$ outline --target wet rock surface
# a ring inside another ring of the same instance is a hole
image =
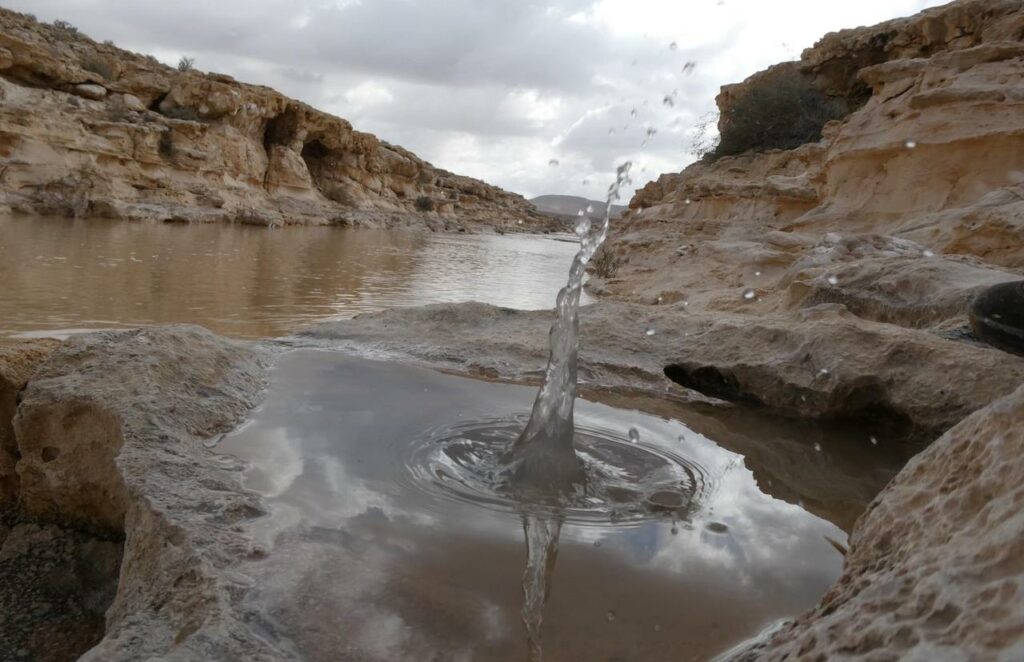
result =
[[[912,460],[875,500],[854,529],[843,575],[816,608],[749,649],[734,653],[733,660],[825,660],[840,657],[930,660],[938,659],[1015,660],[1024,655],[1024,609],[1019,598],[1024,582],[1021,565],[1024,554],[1024,488],[1020,480],[1024,466],[1024,392],[1024,387],[964,420]]]
[[[225,221],[260,225],[321,224],[398,228],[410,227],[463,232],[493,228],[505,231],[544,231],[563,227],[561,222],[539,214],[524,198],[480,181],[438,169],[406,150],[354,129],[351,124],[265,87],[241,83],[223,74],[176,70],[151,58],[94,41],[72,29],[38,23],[26,15],[0,9],[0,139],[5,177],[0,190],[0,208],[23,213],[189,222]]]

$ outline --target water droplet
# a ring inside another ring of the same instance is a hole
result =
[[[635,108],[633,108],[630,113],[631,118],[637,118],[638,116],[638,110]]]
[[[583,179],[581,182],[581,184],[585,186],[589,185],[589,180],[587,179]]]
[[[610,136],[615,134],[615,129],[613,128],[609,128],[608,131],[608,135]]]
[[[838,279],[835,275],[832,275],[828,276],[827,281],[829,284],[834,286],[838,284]]]
[[[584,209],[580,209],[579,211],[578,209],[577,216],[579,217],[583,217],[585,214],[586,213]]]
[[[756,271],[755,274],[755,276],[760,277],[762,274],[762,272],[760,271]]]
[[[601,541],[599,540],[595,541],[594,540],[593,546],[597,548],[601,547]]]
[[[935,256],[934,252],[927,249],[923,251],[922,255],[926,258],[931,258]]]
[[[588,213],[592,213],[594,210],[594,208],[592,204],[591,204],[587,206],[585,210]]]
[[[689,198],[686,198],[685,200],[685,204],[690,205],[692,202],[693,201]]]
[[[649,137],[653,136],[657,134],[657,130],[653,127],[649,127],[646,131],[646,135]]]
[[[878,441],[876,437],[874,436],[870,436],[870,441],[872,445],[878,445]]]
[[[673,535],[677,535],[679,531],[678,526],[674,525],[673,525],[670,530],[671,534]]]
[[[689,306],[689,302],[687,301],[685,301],[682,303],[683,307],[687,307]]]
[[[682,73],[687,74],[692,73],[696,66],[696,62],[692,61],[687,61],[684,65],[682,69]]]
[[[559,161],[556,159],[552,159],[548,161],[549,166],[550,166],[554,167],[559,165]]]
[[[824,376],[825,376],[831,373],[830,372],[829,368],[823,368],[819,370],[819,375]]]
[[[663,302],[663,296],[659,295],[656,300],[659,304]]]
[[[631,443],[635,444],[639,443],[640,435],[639,431],[635,427],[631,427],[628,432],[628,436]]]
[[[674,51],[678,49],[678,45],[677,42],[671,42],[669,45],[669,49]]]
[[[645,333],[647,336],[651,336],[655,335],[656,331],[654,328],[650,328],[646,329]]]
[[[917,144],[917,142],[913,140],[908,140],[904,143],[907,149],[912,149],[916,148]]]
[[[525,222],[521,219],[516,222],[520,225],[521,225]]]
[[[668,107],[674,107],[675,103],[672,97],[668,95],[666,95],[663,100],[663,104]]]
[[[706,525],[706,529],[714,533],[724,533],[728,531],[728,527],[724,523],[716,522],[710,522]]]
[[[614,621],[616,617],[616,613],[612,610],[608,610],[606,614],[606,618],[608,622],[612,622]]]
[[[815,451],[820,453],[822,450],[821,444],[816,442],[814,445],[814,449]]]
[[[749,288],[743,291],[743,298],[746,300],[753,300],[756,296],[756,292],[753,288]]]

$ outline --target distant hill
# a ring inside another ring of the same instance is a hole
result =
[[[543,195],[530,199],[539,212],[558,217],[575,218],[580,210],[591,206],[589,214],[592,218],[604,215],[606,203],[590,200],[579,196],[559,195]],[[626,208],[624,205],[612,205],[612,218],[619,217]]]

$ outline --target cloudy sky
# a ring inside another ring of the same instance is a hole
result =
[[[440,167],[479,178],[530,197],[546,193],[567,193],[602,199],[618,162],[634,160],[634,184],[638,186],[662,172],[677,171],[691,160],[695,129],[712,110],[717,89],[776,62],[794,58],[827,31],[874,23],[944,3],[940,0],[863,0],[836,2],[811,0],[340,0],[0,0],[2,6],[35,14],[41,20],[68,20],[97,40],[113,39],[120,47],[151,54],[172,65],[184,54],[195,58],[198,69],[228,73],[243,81],[265,84],[352,121],[355,127],[410,149]]]

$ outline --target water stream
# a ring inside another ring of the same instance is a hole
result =
[[[525,484],[545,491],[564,490],[580,483],[585,476],[574,448],[573,408],[576,396],[579,322],[578,309],[587,264],[605,239],[609,228],[612,205],[618,200],[621,187],[628,181],[631,163],[625,162],[617,168],[616,178],[609,188],[604,214],[599,223],[593,224],[586,210],[581,210],[576,232],[580,239],[580,247],[571,265],[567,285],[559,291],[556,300],[556,319],[551,328],[549,355],[544,381],[537,393],[528,424],[514,444],[509,458],[515,482],[521,486]]]

